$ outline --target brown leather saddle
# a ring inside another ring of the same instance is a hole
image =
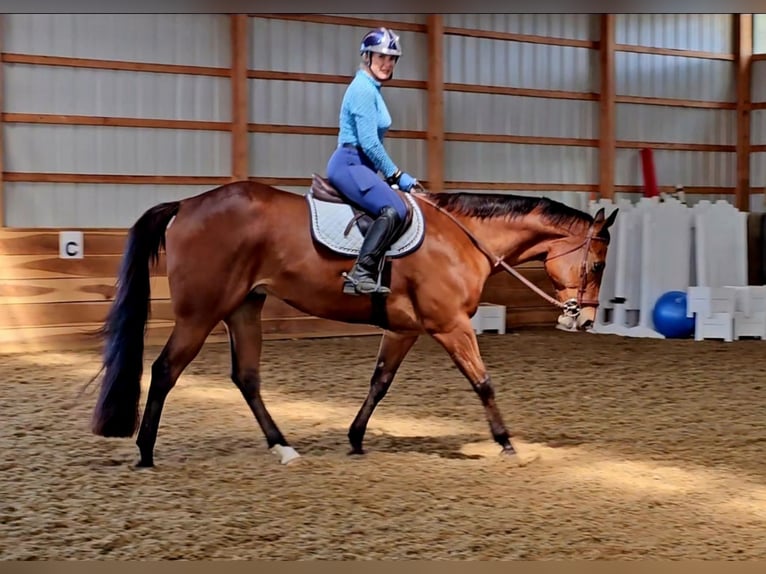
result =
[[[326,178],[314,173],[312,177],[310,192],[316,200],[334,203],[346,204],[350,206],[354,215],[344,230],[344,235],[348,235],[353,225],[356,224],[361,234],[365,236],[373,220],[374,219],[358,206],[345,198],[339,192]],[[404,203],[406,210],[406,215],[404,223],[401,228],[402,233],[408,228],[412,221],[412,206],[405,198]],[[399,190],[395,190],[399,195],[404,193]]]

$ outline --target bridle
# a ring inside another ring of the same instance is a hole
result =
[[[577,297],[562,302],[545,292],[505,262],[503,257],[496,256],[483,245],[466,226],[450,213],[425,197],[428,193],[419,182],[417,185],[424,193],[413,193],[414,196],[428,204],[447,216],[465,232],[474,244],[489,260],[493,269],[499,266],[511,274],[544,299],[562,309],[563,314],[574,319],[578,317],[581,312],[583,305],[599,306],[598,300],[583,300],[587,284],[588,272],[587,260],[590,247],[592,241],[606,241],[606,239],[595,235],[592,223],[587,234],[584,238],[583,242],[565,251],[545,258],[543,262],[546,263],[551,260],[571,253],[580,249],[584,249],[583,257],[580,268],[580,283],[577,289]],[[565,289],[571,289],[571,286],[565,286]]]
[[[563,256],[583,248],[583,257],[580,267],[580,282],[578,287],[576,299],[570,299],[563,303],[564,313],[574,317],[578,316],[583,305],[589,305],[597,308],[599,305],[599,300],[584,300],[583,297],[587,286],[588,270],[587,260],[591,242],[594,241],[606,241],[605,238],[594,235],[594,230],[592,223],[583,242],[567,250],[544,259],[544,263],[556,258]],[[574,311],[568,311],[569,307],[573,307]],[[571,289],[571,286],[565,286],[566,289]]]

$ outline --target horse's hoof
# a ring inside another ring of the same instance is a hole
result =
[[[301,457],[294,448],[290,446],[280,445],[276,445],[272,447],[271,452],[280,458],[280,462],[285,465],[289,464]]]
[[[154,464],[152,460],[147,460],[141,459],[135,464],[135,468],[153,468]]]
[[[350,456],[358,456],[363,455],[365,454],[365,450],[361,447],[353,447],[346,453]]]

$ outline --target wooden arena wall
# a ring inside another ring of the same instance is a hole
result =
[[[59,230],[36,229],[22,230],[0,229],[0,351],[28,351],[67,346],[92,346],[99,342],[92,334],[100,327],[114,296],[114,279],[118,270],[125,239],[124,231],[109,229],[83,229],[85,256],[81,259],[59,259]],[[302,313],[274,298],[268,298],[264,311],[263,330],[265,338],[317,337],[377,334],[378,329],[362,325],[351,325],[317,318]],[[509,327],[534,324],[551,324],[557,313],[522,284],[503,275],[490,278],[483,299],[510,305],[508,312]],[[172,327],[173,315],[162,253],[158,266],[152,273],[152,309],[147,334],[147,343],[164,343]],[[547,278],[539,263],[521,267],[527,277],[540,286],[546,287]],[[225,332],[221,323],[208,340],[225,340]]]
[[[102,324],[114,294],[114,278],[117,274],[125,239],[124,231],[109,229],[83,229],[86,254],[82,259],[59,259],[59,231],[42,229],[0,230],[0,350],[35,350],[66,345],[94,345],[99,341],[91,335]],[[273,298],[269,298],[264,310],[263,332],[266,338],[368,334],[378,332],[370,327],[349,325],[308,316]],[[171,330],[173,317],[164,265],[165,261],[163,253],[158,266],[152,273],[152,305],[147,337],[148,343],[164,343]],[[211,336],[211,340],[225,340],[225,332],[221,323]]]
[[[0,143],[0,345],[51,345],[98,326],[108,307],[126,229],[150,204],[189,195],[233,179],[250,178],[304,194],[312,171],[322,172],[335,142],[338,104],[357,63],[356,46],[365,29],[385,23],[398,31],[407,51],[386,94],[396,122],[388,145],[394,158],[433,190],[525,193],[551,196],[583,209],[592,198],[640,192],[638,149],[654,147],[660,182],[666,189],[679,182],[696,197],[725,197],[746,210],[751,204],[751,187],[763,185],[764,171],[758,162],[766,148],[761,126],[766,97],[756,81],[764,56],[752,56],[751,15],[511,15],[325,15],[321,14],[115,15],[5,14],[0,28],[2,129]],[[552,324],[557,311],[508,274],[492,277],[482,299],[507,305],[509,326]],[[269,337],[376,332],[376,330],[317,320],[272,301],[266,312]],[[150,340],[163,340],[172,319],[162,269],[155,278]],[[58,233],[62,229],[85,231],[85,259],[58,259]],[[523,266],[525,275],[551,291],[540,264]]]

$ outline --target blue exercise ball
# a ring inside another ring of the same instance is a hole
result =
[[[687,317],[687,297],[685,292],[681,291],[669,291],[660,296],[656,302],[653,311],[652,317],[656,330],[667,338],[685,338],[689,337],[694,333],[695,321],[694,317]]]

